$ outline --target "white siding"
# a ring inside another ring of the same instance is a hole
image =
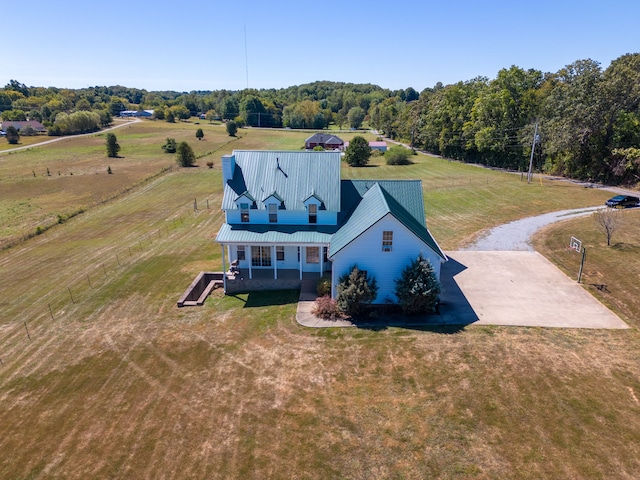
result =
[[[420,253],[430,261],[438,278],[440,277],[441,258],[417,237],[392,216],[388,214],[363,234],[336,254],[333,259],[334,282],[333,289],[334,293],[337,284],[338,278],[349,271],[349,268],[355,264],[362,270],[366,270],[375,277],[379,288],[377,297],[374,303],[384,303],[387,297],[396,303],[394,279],[399,278],[402,271],[411,261],[416,259]],[[383,231],[393,231],[393,246],[390,252],[382,252],[382,243]]]
[[[308,214],[304,211],[278,210],[278,220],[277,224],[286,225],[308,225]],[[264,208],[260,209],[249,209],[250,224],[269,224],[268,210]],[[337,225],[337,212],[331,211],[321,211],[318,212],[317,221],[317,225]],[[240,217],[240,209],[230,209],[226,211],[226,223],[231,224],[238,224],[242,223]]]
[[[299,269],[298,250],[298,246],[285,245],[284,252],[284,261],[275,261],[278,255],[273,247],[272,254],[272,266],[268,267],[258,266],[252,266],[252,269],[273,269],[276,262],[277,262],[277,269]],[[307,263],[305,246],[300,246],[303,272],[320,272],[320,263]],[[245,247],[245,260],[240,260],[238,267],[242,269],[248,269],[251,261],[251,244]],[[237,245],[229,245],[229,256],[228,263],[238,259],[237,250]],[[323,260],[321,265],[325,271],[330,267],[330,263]],[[319,246],[321,257],[323,247]]]

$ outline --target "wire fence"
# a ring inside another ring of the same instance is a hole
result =
[[[108,255],[104,255],[89,268],[84,271],[73,280],[48,291],[42,298],[42,303],[32,303],[23,310],[20,321],[12,328],[8,326],[2,329],[2,336],[0,340],[0,345],[5,346],[21,340],[30,342],[37,338],[39,328],[33,327],[46,327],[47,323],[59,319],[66,313],[70,306],[80,305],[91,298],[94,293],[110,282],[115,275],[136,262],[146,253],[152,251],[154,244],[167,239],[181,229],[191,224],[190,220],[201,214],[213,208],[209,197],[200,199],[194,198],[192,211],[170,220],[163,226],[140,234],[134,242],[112,251]],[[5,365],[3,355],[0,350],[0,366]]]

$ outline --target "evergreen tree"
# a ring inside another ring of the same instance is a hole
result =
[[[117,139],[114,133],[107,133],[106,137],[106,141],[107,157],[117,157],[121,147],[117,142]]]
[[[362,313],[365,306],[371,303],[376,298],[378,289],[376,280],[365,271],[359,270],[355,264],[347,274],[342,275],[337,286],[337,303],[339,308],[345,313],[349,315],[354,316]]]
[[[196,138],[200,141],[204,136],[203,130],[200,128],[198,128],[195,134]]]
[[[400,277],[395,280],[395,293],[404,312],[409,314],[430,313],[434,312],[438,301],[438,296],[440,292],[440,285],[437,279],[431,263],[420,254],[417,259],[411,262],[411,264],[404,268]]]

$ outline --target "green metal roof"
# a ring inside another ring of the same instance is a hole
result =
[[[322,200],[327,210],[340,211],[340,152],[276,151],[251,151],[237,150],[232,153],[235,157],[235,166],[233,178],[224,185],[223,210],[235,208],[235,200],[242,194],[246,192],[254,198],[264,199],[269,195],[274,193],[281,198],[287,210],[304,210],[303,201],[313,194]],[[259,203],[256,208],[265,208]]]
[[[354,210],[358,205],[370,187],[377,183],[381,187],[389,194],[422,225],[426,227],[422,188],[422,184],[420,180],[342,180],[341,185],[341,217],[338,224],[344,224]]]
[[[393,216],[427,245],[438,255],[446,260],[446,256],[437,243],[426,228],[424,220],[424,215],[420,218],[415,218],[418,210],[424,211],[424,207],[417,208],[416,198],[403,198],[407,193],[413,191],[415,196],[415,186],[401,185],[390,185],[396,181],[384,181],[380,182],[370,181],[368,188],[357,205],[355,209],[346,222],[332,237],[328,257],[332,257],[357,238],[388,214]],[[393,190],[395,188],[398,197],[395,197],[380,185],[387,182],[387,187]],[[419,182],[420,191],[418,198],[422,205],[422,194]],[[415,211],[412,212],[403,205],[407,205]]]
[[[222,243],[245,244],[259,244],[263,243],[274,244],[329,244],[333,233],[338,228],[335,226],[321,226],[323,225],[312,226],[278,225],[271,224],[267,225],[253,225],[249,224],[237,225],[230,225],[225,223],[221,227],[216,237],[216,242]]]

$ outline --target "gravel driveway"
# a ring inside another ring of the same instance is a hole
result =
[[[444,264],[441,273],[442,292],[441,321],[448,324],[472,324],[575,328],[598,328],[615,329],[628,328],[625,323],[579,285],[575,280],[568,277],[541,255],[534,251],[530,243],[531,236],[540,228],[551,223],[590,214],[602,206],[556,212],[519,220],[492,229],[474,244],[462,251],[446,252],[451,260]]]

